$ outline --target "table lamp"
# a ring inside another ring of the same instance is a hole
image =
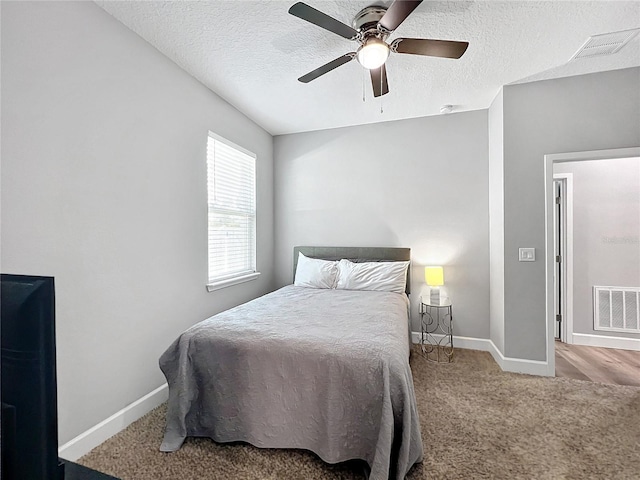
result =
[[[436,305],[440,304],[441,300],[443,300],[444,296],[441,297],[441,289],[437,288],[444,285],[443,267],[439,266],[426,266],[425,269],[425,280],[427,284],[430,288],[430,303]]]

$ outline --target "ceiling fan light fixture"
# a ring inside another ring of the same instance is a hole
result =
[[[377,38],[373,37],[366,40],[366,42],[357,50],[357,60],[362,66],[370,70],[379,68],[381,66],[386,62],[390,51],[388,45],[383,41]]]

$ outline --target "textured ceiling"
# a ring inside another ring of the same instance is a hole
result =
[[[471,43],[464,57],[456,60],[392,53],[387,63],[390,94],[373,99],[369,77],[357,62],[353,61],[307,84],[298,83],[297,78],[323,64],[355,49],[357,44],[289,15],[286,10],[296,1],[111,1],[97,0],[97,4],[147,41],[200,81],[274,135],[438,114],[442,104],[453,104],[455,112],[487,108],[502,85],[527,80],[550,78],[640,65],[640,35],[613,56],[567,62],[591,35],[640,27],[640,2],[606,1],[424,1],[390,37],[419,37],[467,41]],[[375,2],[368,1],[305,0],[308,4],[347,24],[359,10]],[[391,1],[375,3],[389,6]]]

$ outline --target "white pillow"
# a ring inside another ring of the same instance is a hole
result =
[[[294,285],[298,286],[316,288],[331,289],[335,288],[335,284],[338,270],[337,266],[338,262],[311,258],[304,256],[300,251],[299,253],[296,271]]]
[[[406,285],[406,273],[410,261],[394,262],[369,262],[355,263],[343,258],[338,264],[338,277],[336,287],[337,289],[383,291],[387,292],[404,293]]]

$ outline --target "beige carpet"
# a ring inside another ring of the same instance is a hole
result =
[[[640,388],[600,384],[560,378],[547,378],[503,373],[488,353],[459,349],[452,364],[435,365],[414,352],[411,362],[420,414],[425,455],[424,463],[414,466],[408,477],[412,479],[640,479]],[[163,434],[165,405],[147,415],[82,458],[81,463],[121,478],[134,480],[255,479],[283,480],[288,479],[363,479],[363,470],[359,462],[336,465],[327,465],[307,451],[259,449],[242,443],[221,445],[207,439],[188,439],[178,452],[168,454],[157,451]]]

